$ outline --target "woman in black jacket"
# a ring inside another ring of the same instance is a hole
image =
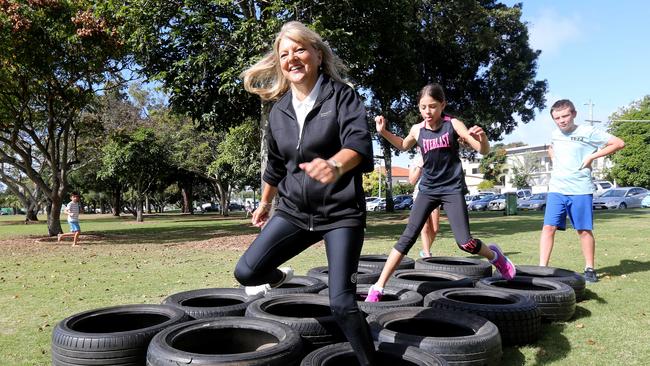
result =
[[[339,72],[344,66],[318,34],[298,22],[288,22],[276,37],[271,53],[242,73],[246,90],[259,95],[263,100],[276,101],[270,113],[267,135],[268,163],[262,178],[265,182],[259,207],[253,212],[252,223],[264,228],[240,259],[235,269],[235,278],[245,286],[247,294],[261,294],[289,280],[293,274],[290,268],[277,267],[319,241],[325,240],[328,263],[330,304],[334,317],[353,347],[361,365],[370,365],[374,356],[374,348],[368,326],[356,303],[356,273],[364,237],[365,217],[365,201],[362,186],[362,173],[373,170],[372,144],[363,103],[357,93],[341,79]],[[269,210],[276,194],[279,198],[275,213],[269,220]]]

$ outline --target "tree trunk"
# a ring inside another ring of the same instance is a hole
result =
[[[152,213],[151,209],[151,205],[149,201],[149,197],[148,194],[145,198],[145,202],[146,210],[147,214],[151,214]]]
[[[228,199],[228,195],[227,193],[229,188],[228,187],[224,187],[221,182],[215,182],[214,184],[216,193],[219,200],[221,214],[226,217],[229,216]]]
[[[184,179],[178,182],[181,191],[182,205],[181,213],[185,213],[194,214],[194,208],[192,204],[193,200],[193,186],[192,179]]]
[[[384,158],[384,164],[386,171],[386,196],[385,194],[386,202],[386,212],[394,212],[393,196],[392,191],[392,151],[389,143],[383,140],[381,145]]]
[[[268,161],[268,146],[266,140],[266,133],[269,122],[269,117],[271,109],[273,105],[272,103],[265,103],[263,102],[261,106],[260,130],[261,136],[261,155],[261,168],[260,173],[261,177],[260,196],[260,200],[263,191],[266,184],[263,179],[263,175],[267,165]],[[269,212],[269,217],[273,216],[276,206],[278,199],[277,195],[273,199],[271,208]]]
[[[25,220],[26,222],[30,221],[37,222],[38,220],[37,214],[37,210],[33,209],[28,209],[26,212]]]
[[[112,200],[112,214],[113,216],[117,216],[119,217],[122,210],[122,202],[121,187],[118,186],[113,189],[111,198]]]
[[[143,212],[143,201],[141,197],[139,195],[136,201],[136,221],[138,222],[142,222],[144,221]]]
[[[62,199],[58,195],[54,195],[54,197],[51,197],[51,201],[48,207],[47,213],[48,235],[51,236],[56,236],[61,233],[63,233],[60,221],[60,217],[62,204]]]

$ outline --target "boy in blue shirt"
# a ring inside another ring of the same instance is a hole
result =
[[[568,215],[579,236],[586,265],[584,275],[586,282],[598,282],[594,266],[595,240],[593,234],[593,210],[592,206],[593,188],[591,173],[591,163],[596,159],[610,154],[625,147],[623,140],[606,132],[596,129],[592,126],[582,125],[577,125],[573,122],[577,114],[573,103],[569,100],[564,99],[555,102],[551,108],[551,115],[558,128],[552,134],[552,142],[549,150],[549,154],[553,162],[553,169],[549,186],[543,227],[540,239],[540,266],[547,266],[550,258],[554,243],[555,231],[566,229],[566,219]]]

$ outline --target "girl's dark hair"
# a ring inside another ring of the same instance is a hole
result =
[[[428,96],[441,103],[446,101],[445,94],[443,88],[440,84],[436,83],[431,83],[433,84],[428,84],[424,86],[421,90],[418,95],[418,103],[424,96]]]

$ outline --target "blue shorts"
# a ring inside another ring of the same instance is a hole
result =
[[[78,221],[73,221],[75,222],[68,222],[68,223],[70,227],[70,232],[80,232],[80,226]]]
[[[553,192],[549,192],[547,196],[545,213],[544,218],[544,225],[556,226],[560,230],[566,230],[566,217],[569,216],[573,227],[577,230],[593,230],[593,221],[592,194],[576,195],[565,195]]]

